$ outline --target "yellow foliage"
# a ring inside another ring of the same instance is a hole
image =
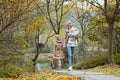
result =
[[[24,15],[27,17],[31,14],[29,12]]]
[[[12,17],[15,13],[14,11],[11,11],[11,12]]]
[[[10,9],[11,7],[12,6],[8,5],[7,8]]]
[[[24,11],[26,9],[31,10],[35,8],[36,8],[37,5],[34,4],[38,1],[36,0],[35,0],[33,4],[33,0],[20,0],[21,3],[14,2],[16,3],[14,4],[19,4],[17,5],[21,4],[20,11]]]
[[[8,3],[8,0],[6,0],[6,3]]]
[[[111,1],[113,2],[108,2],[109,5],[115,5],[116,3],[116,1]]]
[[[0,0],[0,5],[2,2],[2,0]]]
[[[27,5],[25,4],[21,7],[21,11],[24,11],[27,7]]]
[[[8,11],[7,14],[13,17],[13,15],[16,15],[12,13],[14,12],[17,13],[18,14],[20,14],[16,12],[21,12],[21,13],[25,11],[26,10],[31,10],[35,8],[36,8],[35,2],[36,3],[40,3],[38,1],[40,0],[34,0],[36,1],[30,0],[5,0],[5,3],[1,2],[3,1],[1,0],[0,1],[0,7],[3,6],[4,6],[4,4],[6,4],[6,6],[5,6],[6,8],[1,8],[3,9],[3,10],[7,8],[7,10],[8,8],[9,13]]]
[[[69,5],[67,3],[65,6],[64,4],[64,9],[68,10],[69,9]]]
[[[38,30],[38,28],[44,26],[45,20],[44,18],[39,18],[41,19],[37,19],[34,23],[29,26],[27,32],[31,34],[32,32]]]
[[[97,11],[99,10],[97,7],[93,6],[92,7],[93,12],[94,10]]]
[[[25,0],[21,0],[22,4]]]
[[[85,9],[85,12],[89,12],[89,10],[87,9]]]
[[[86,0],[81,0],[81,2],[84,2]]]
[[[81,8],[79,7],[75,7],[75,10],[80,11]]]
[[[96,26],[96,30],[99,30],[101,27],[102,26]]]
[[[120,22],[119,22],[115,24],[118,26],[116,27],[120,27]]]
[[[18,1],[19,0],[12,0],[13,5],[16,6],[19,4]]]
[[[76,0],[71,0],[72,3],[76,3],[78,1]]]
[[[26,73],[19,78],[19,77],[14,80],[78,80],[78,77],[73,76],[69,75],[61,74],[53,72],[48,71],[50,72],[46,71],[40,71],[40,73],[38,74],[34,74]],[[7,80],[13,80],[13,78],[6,78],[8,79],[4,79]],[[79,80],[82,80],[80,77]]]
[[[108,25],[106,22],[104,23],[103,24],[104,27],[108,27]]]
[[[105,16],[100,16],[100,19],[98,19],[102,22],[106,22]]]

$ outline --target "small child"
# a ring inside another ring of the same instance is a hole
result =
[[[54,47],[54,56],[56,60],[57,58],[58,62],[58,69],[62,69],[61,68],[62,63],[61,65],[61,59],[65,58],[64,57],[63,48],[63,42],[60,37],[60,35],[55,35],[56,41]]]

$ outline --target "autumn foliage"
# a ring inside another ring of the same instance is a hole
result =
[[[25,73],[19,77],[17,78],[4,78],[8,80],[14,80],[12,79],[19,80],[82,80],[82,78],[79,78],[74,76],[63,74],[61,74],[49,71],[41,71],[37,74],[31,73]],[[0,78],[1,80],[2,80],[2,78]],[[4,80],[5,79],[3,79],[3,80]]]

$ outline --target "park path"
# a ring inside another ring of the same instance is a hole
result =
[[[103,73],[95,72],[84,72],[79,70],[75,70],[69,71],[66,69],[63,69],[59,70],[52,70],[55,72],[63,73],[70,74],[76,76],[81,77],[85,80],[120,80],[120,77],[118,77],[111,75],[107,75]]]

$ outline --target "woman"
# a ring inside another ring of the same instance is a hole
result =
[[[72,70],[73,69],[72,65],[73,67],[73,56],[75,49],[75,48],[78,44],[78,37],[79,33],[78,29],[72,26],[72,22],[70,21],[68,21],[67,24],[66,35],[66,39],[65,37],[66,44],[68,55],[68,60],[69,66],[68,70]]]

